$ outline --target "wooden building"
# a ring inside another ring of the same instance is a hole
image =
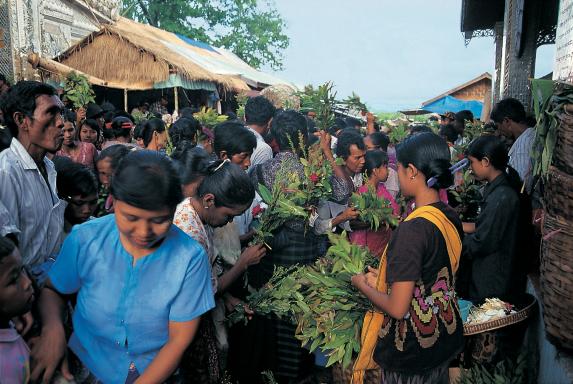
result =
[[[531,88],[529,79],[534,78],[536,52],[539,47],[545,44],[551,44],[555,42],[559,4],[559,0],[462,0],[461,29],[468,45],[472,38],[487,36],[494,37],[496,47],[495,70],[492,95],[494,103],[499,100],[506,97],[513,97],[519,100],[527,106],[531,104]]]

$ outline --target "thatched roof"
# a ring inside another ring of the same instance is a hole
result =
[[[208,81],[220,84],[226,88],[239,91],[250,89],[245,81],[231,73],[227,74],[219,74],[209,70],[195,62],[175,48],[179,47],[186,50],[192,49],[207,51],[203,49],[191,46],[174,34],[157,28],[120,17],[114,24],[105,25],[98,31],[91,34],[58,56],[55,60],[90,75],[128,89],[145,87],[152,88],[154,83],[164,81],[169,78],[169,74],[175,72],[191,81]],[[206,55],[205,51],[199,54]]]

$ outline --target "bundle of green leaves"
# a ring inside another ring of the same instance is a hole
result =
[[[472,221],[477,217],[478,207],[482,197],[480,191],[480,185],[475,180],[469,169],[464,172],[462,181],[451,193],[459,204],[456,208],[456,210],[464,221]]]
[[[350,199],[350,205],[356,208],[359,212],[359,220],[368,223],[373,231],[377,231],[382,224],[387,228],[398,226],[399,216],[394,215],[392,207],[389,201],[378,196],[374,187],[370,185],[365,193],[353,193]]]
[[[301,110],[306,111],[311,111],[316,114],[315,119],[317,128],[320,130],[325,130],[334,125],[335,117],[334,111],[338,102],[336,99],[336,92],[333,92],[333,82],[327,82],[315,88],[311,85],[306,86],[303,91],[297,94],[300,98],[301,104]]]
[[[85,76],[72,71],[66,77],[64,88],[64,94],[67,99],[72,102],[75,109],[83,108],[90,103],[95,103],[95,95],[89,82]]]
[[[331,245],[326,256],[317,260],[314,264],[302,266],[277,267],[269,282],[262,288],[251,293],[247,299],[247,305],[259,315],[268,316],[272,314],[297,324],[296,336],[304,346],[313,351],[319,348],[328,355],[327,366],[337,363],[342,363],[344,367],[349,365],[353,357],[360,349],[360,337],[363,317],[367,311],[372,309],[371,302],[351,285],[351,276],[364,272],[367,265],[374,265],[378,262],[369,252],[367,248],[351,244],[344,233],[340,235],[329,234]],[[234,312],[229,318],[230,322],[247,321],[243,310]]]
[[[202,127],[212,128],[218,124],[227,120],[228,116],[224,115],[220,115],[213,109],[205,107],[202,107],[200,111],[193,114],[194,118],[198,120]]]
[[[409,134],[409,130],[407,125],[405,124],[401,124],[396,126],[389,132],[388,136],[390,140],[391,143],[395,145],[403,141]]]
[[[299,185],[298,181],[291,182],[298,179],[297,175],[291,174],[285,178],[277,176],[271,190],[261,183],[258,187],[258,193],[267,207],[262,212],[255,224],[255,234],[250,243],[251,245],[260,244],[264,244],[270,249],[272,248],[267,244],[267,240],[271,237],[276,230],[289,220],[295,219],[308,220],[308,213],[300,204],[300,191],[296,189]]]

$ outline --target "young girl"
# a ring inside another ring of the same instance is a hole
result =
[[[353,276],[352,282],[372,303],[376,310],[367,314],[364,322],[361,351],[355,366],[354,382],[362,382],[364,370],[375,367],[374,361],[382,368],[382,383],[448,383],[448,364],[463,348],[463,327],[454,290],[454,278],[461,251],[462,225],[456,213],[439,199],[438,189],[448,187],[452,182],[452,176],[449,171],[450,155],[447,144],[438,136],[432,133],[422,133],[406,139],[397,149],[398,173],[402,194],[415,200],[416,208],[393,233],[387,249],[381,260],[379,272],[370,268],[370,273]],[[438,181],[428,188],[429,178],[434,178]]]
[[[121,162],[111,182],[111,194],[114,200],[115,213],[74,227],[64,243],[61,251],[49,274],[49,279],[40,297],[40,310],[43,324],[42,335],[37,346],[36,366],[33,371],[33,380],[42,376],[47,383],[55,365],[62,357],[65,345],[61,314],[64,301],[62,295],[77,293],[77,303],[73,316],[74,331],[69,342],[70,347],[96,380],[106,383],[132,383],[136,378],[138,383],[161,383],[166,381],[175,371],[184,352],[193,339],[199,323],[199,317],[214,306],[214,302],[207,257],[202,247],[172,223],[177,204],[183,199],[179,177],[169,158],[155,152],[142,150],[130,153]]]
[[[76,128],[74,122],[65,120],[63,130],[63,140],[61,149],[55,153],[56,155],[70,158],[74,162],[81,164],[91,169],[95,169],[95,159],[97,156],[97,149],[93,144],[77,140]]]
[[[5,237],[0,236],[0,353],[0,382],[5,383],[28,383],[30,378],[29,359],[29,350],[27,345],[10,323],[11,318],[23,315],[29,311],[34,299],[32,283],[23,269],[22,259],[18,250],[12,242]]]
[[[471,276],[467,285],[463,286],[462,281],[458,287],[460,292],[471,301],[481,302],[486,298],[496,297],[511,302],[524,288],[524,276],[517,264],[518,230],[520,204],[518,193],[520,183],[518,173],[510,168],[507,174],[508,158],[506,147],[499,138],[492,136],[483,136],[474,140],[469,146],[467,152],[473,174],[476,179],[487,183],[483,195],[480,213],[475,223],[464,223],[464,231],[469,234],[464,238],[463,245],[464,249],[461,268]]]
[[[101,142],[101,132],[98,124],[96,120],[91,119],[87,119],[82,122],[78,131],[77,134],[76,140],[83,142],[90,143],[97,147],[95,148],[100,148]]]
[[[385,187],[384,183],[388,177],[388,157],[385,151],[376,149],[367,151],[365,157],[365,172],[368,177],[368,183],[357,189],[360,194],[367,192],[369,188],[373,188],[376,192],[379,198],[387,201],[391,206],[395,215],[400,214],[398,205],[392,196]],[[376,231],[366,229],[350,232],[349,237],[351,241],[355,244],[367,246],[373,255],[380,256],[389,240],[391,233],[391,229],[382,227]]]
[[[167,142],[167,138],[168,138],[165,124],[162,119],[157,118],[153,118],[142,123],[142,127],[141,134],[143,142],[144,148],[155,151],[160,151],[165,149]]]
[[[113,212],[113,200],[109,192],[113,173],[118,167],[122,159],[130,152],[130,148],[121,144],[115,144],[101,151],[96,160],[96,167],[98,179],[100,186],[98,206],[95,213],[95,217],[100,217],[109,213]]]

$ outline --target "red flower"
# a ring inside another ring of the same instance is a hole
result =
[[[316,184],[316,182],[317,184],[319,180],[319,176],[315,173],[312,173],[309,178],[310,178],[311,181]]]
[[[256,205],[258,206],[253,207],[252,212],[252,216],[255,217],[256,217],[264,211],[264,210],[260,205]]]

